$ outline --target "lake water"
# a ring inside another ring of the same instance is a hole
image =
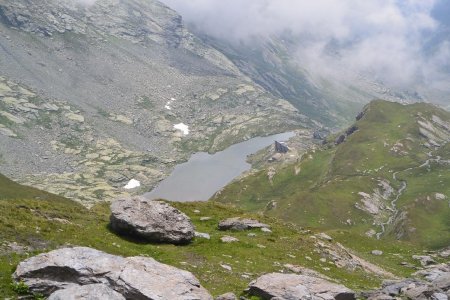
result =
[[[152,199],[164,199],[172,201],[188,202],[189,201],[206,201],[214,195],[219,190],[225,186],[245,171],[250,169],[251,165],[246,162],[247,156],[270,145],[275,141],[285,141],[294,136],[294,132],[289,132],[265,137],[257,137],[231,146],[223,151],[211,155],[204,152],[193,154],[187,162],[177,165],[171,175],[161,182],[150,192],[143,195],[147,198]]]

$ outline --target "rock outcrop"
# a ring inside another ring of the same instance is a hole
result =
[[[110,224],[112,229],[120,234],[129,235],[151,242],[158,242],[178,244],[184,244],[189,242],[194,238],[195,232],[194,226],[188,217],[177,209],[162,201],[154,201],[141,197],[135,197],[118,199],[112,203],[111,208]]]
[[[321,278],[303,275],[275,273],[270,273],[262,276],[249,284],[249,294],[260,297],[265,300],[274,299],[288,299],[292,300],[311,299],[324,299],[351,300],[355,299],[355,293],[351,290],[342,285],[336,284]]]
[[[336,144],[334,145],[338,145],[344,142],[346,137],[345,135],[341,135],[336,138],[334,143]]]
[[[275,151],[278,153],[287,153],[289,150],[288,146],[283,142],[281,142],[275,141]]]
[[[237,218],[231,218],[220,221],[219,225],[218,226],[219,230],[244,230],[260,228],[269,228],[268,224],[261,223],[257,220],[253,219],[245,219],[239,218],[235,217]]]
[[[413,299],[441,299],[446,300],[450,298],[450,263],[448,263],[426,268],[413,274],[414,278],[410,278],[402,280],[385,281],[380,289],[368,292],[362,293],[363,298],[372,300],[379,299],[397,299],[402,298]]]
[[[113,293],[107,287],[115,291],[127,299],[146,299],[151,300],[178,299],[182,300],[203,299],[213,299],[210,295],[200,284],[192,273],[158,262],[151,258],[143,257],[131,257],[127,258],[111,255],[91,248],[81,247],[59,249],[30,258],[20,263],[13,275],[14,281],[22,281],[29,287],[30,291],[46,295],[55,294],[55,291],[75,288],[79,294],[83,291],[91,293],[92,289],[87,285],[98,284],[106,285],[98,292]],[[57,293],[51,297],[59,297],[59,295],[66,295],[68,291]]]

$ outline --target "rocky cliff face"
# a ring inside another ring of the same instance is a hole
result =
[[[252,136],[273,133],[308,124],[308,118],[286,101],[274,96],[241,73],[233,62],[220,52],[204,43],[185,28],[180,15],[157,1],[134,1],[100,0],[90,5],[75,0],[17,1],[6,0],[0,3],[0,132],[1,172],[24,183],[89,203],[100,199],[120,196],[129,192],[121,189],[131,179],[138,179],[145,190],[149,189],[170,172],[176,162],[183,160],[193,151],[215,151]],[[71,188],[73,181],[79,182],[79,188]]]

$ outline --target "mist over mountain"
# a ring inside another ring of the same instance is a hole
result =
[[[237,45],[253,45],[255,40],[291,37],[291,58],[310,74],[315,77],[350,82],[361,76],[380,82],[390,88],[419,92],[424,99],[444,103],[448,103],[449,79],[450,45],[448,39],[448,18],[449,2],[440,0],[422,1],[381,1],[377,0],[365,1],[296,1],[292,0],[272,1],[243,1],[196,0],[192,1],[164,0],[163,2],[177,10],[196,32],[201,32],[211,37]],[[447,32],[447,38],[443,38],[443,33]]]

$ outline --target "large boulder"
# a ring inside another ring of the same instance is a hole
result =
[[[231,218],[220,221],[218,226],[219,230],[245,230],[259,228],[269,228],[270,226],[266,224],[262,223],[261,224],[258,220],[252,219],[246,219],[235,217],[236,218]]]
[[[294,274],[270,273],[262,276],[249,284],[249,294],[260,297],[265,300],[274,299],[272,298],[281,299],[297,300],[310,299],[322,299],[327,300],[331,299],[344,300],[355,300],[355,293],[351,290],[342,285],[335,284],[323,279],[311,276]]]
[[[177,209],[164,202],[160,201],[149,200],[145,198],[136,196],[136,197],[118,199],[111,204],[111,212],[110,221],[111,229],[120,234],[134,236],[150,242],[181,244],[189,243],[194,237],[195,233],[194,226],[188,217]]]
[[[143,257],[131,257],[127,258],[111,255],[94,249],[83,247],[59,249],[30,258],[20,263],[13,275],[14,281],[22,281],[29,287],[32,292],[41,293],[47,296],[58,290],[69,289],[95,284],[103,284],[128,299],[147,299],[151,300],[178,299],[182,300],[203,299],[213,300],[211,296],[201,285],[192,273],[167,265],[158,262],[151,258]]]
[[[81,299],[90,300],[102,300],[106,299],[111,300],[125,300],[125,297],[115,291],[108,286],[104,284],[89,284],[91,285],[79,286],[74,286],[70,288],[59,290],[51,294],[48,300],[83,300]]]

